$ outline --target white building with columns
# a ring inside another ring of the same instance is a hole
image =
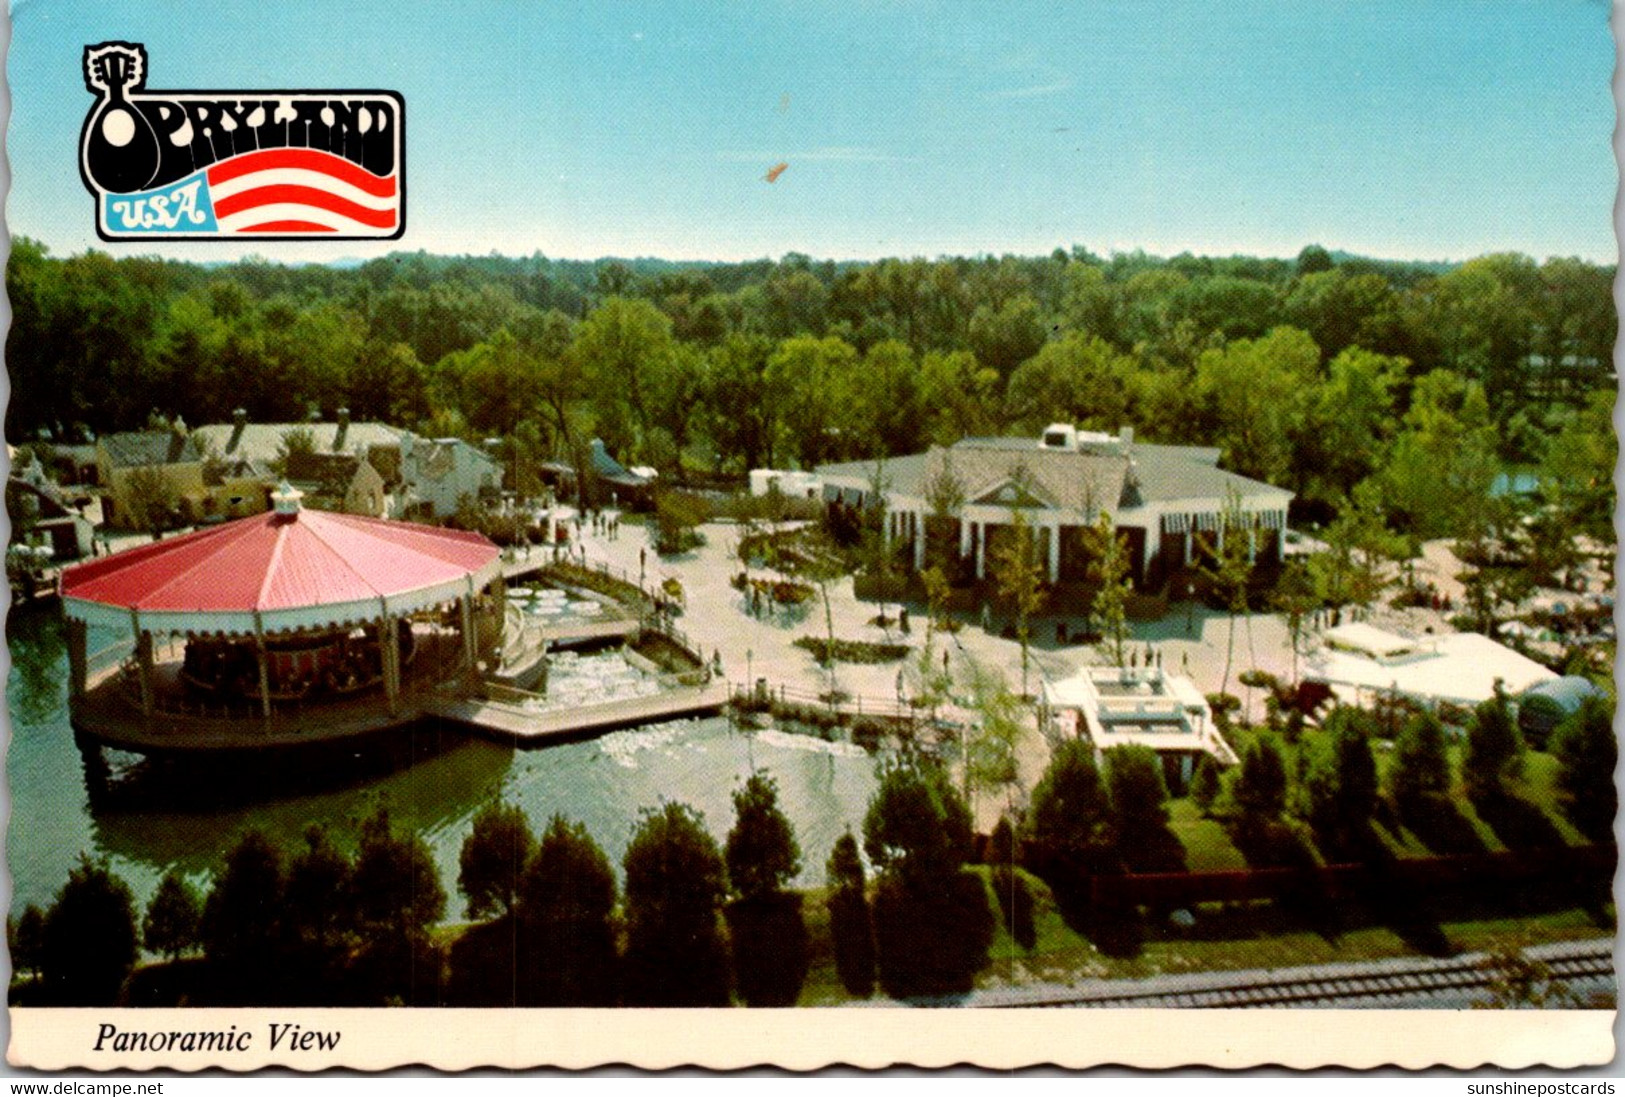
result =
[[[914,568],[924,568],[933,514],[957,522],[957,554],[977,580],[987,577],[991,549],[1021,509],[1037,537],[1050,583],[1087,581],[1089,558],[1084,533],[1106,511],[1128,546],[1136,585],[1152,585],[1234,536],[1246,537],[1255,562],[1281,559],[1292,492],[1218,468],[1219,451],[1214,448],[1137,443],[1129,427],[1112,436],[1057,423],[1037,437],[968,438],[948,447],[902,457],[819,466],[827,501],[866,507],[878,483],[884,494],[887,536],[911,543]],[[958,500],[948,516],[940,515],[945,496]]]

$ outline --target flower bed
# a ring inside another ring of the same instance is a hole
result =
[[[864,665],[871,665],[897,661],[906,656],[910,650],[907,645],[836,639],[832,644],[824,638],[802,637],[794,640],[794,645],[812,653],[820,665],[827,667],[831,653],[837,662]]]

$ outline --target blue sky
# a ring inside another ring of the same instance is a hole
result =
[[[1011,2],[614,2],[222,2],[23,0],[12,5],[9,226],[65,254],[93,247],[154,252],[155,244],[98,244],[76,165],[77,135],[90,102],[78,69],[83,45],[117,37],[147,44],[152,87],[392,87],[407,100],[409,231],[400,242],[166,244],[163,253],[188,258],[327,259],[420,248],[442,252],[739,259],[801,251],[820,257],[1036,252],[1079,243],[1096,250],[1292,255],[1307,242],[1392,258],[1463,258],[1497,249],[1614,259],[1613,48],[1607,3],[1594,0]],[[790,166],[774,185],[761,177],[781,160]]]

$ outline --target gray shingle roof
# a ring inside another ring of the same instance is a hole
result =
[[[368,447],[375,445],[398,445],[406,430],[385,424],[370,422],[351,422],[339,439],[340,425],[332,422],[293,422],[288,423],[249,423],[239,429],[233,423],[213,424],[197,428],[194,434],[215,453],[227,457],[243,457],[256,462],[267,463],[276,458],[283,446],[284,436],[293,431],[309,431],[318,453],[364,454]]]
[[[946,460],[965,490],[966,500],[976,500],[1007,482],[1024,466],[1035,494],[1051,505],[1088,514],[1101,505],[1116,509],[1142,505],[1186,499],[1222,499],[1232,486],[1244,498],[1284,493],[1285,489],[1217,468],[1218,449],[1135,442],[1127,452],[1085,452],[1041,448],[1035,438],[965,438],[950,448],[888,459],[882,471],[890,492],[922,498],[941,461]],[[867,482],[874,477],[876,463],[871,460],[822,465],[816,470],[823,476],[855,479]],[[1131,460],[1134,477],[1129,478]]]
[[[169,431],[119,432],[104,436],[99,440],[114,468],[144,467],[197,462],[202,460],[202,455],[192,437]]]

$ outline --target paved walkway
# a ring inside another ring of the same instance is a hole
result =
[[[742,567],[736,552],[745,527],[719,523],[701,527],[707,544],[689,553],[663,559],[653,552],[645,526],[623,523],[614,538],[586,530],[582,539],[587,559],[612,565],[634,577],[642,574],[651,590],[667,577],[677,578],[686,592],[686,608],[678,623],[709,659],[720,653],[723,676],[740,686],[759,678],[813,695],[828,691],[831,677],[794,639],[826,636],[825,609],[820,595],[790,612],[777,608],[769,619],[751,616],[747,597],[729,584]],[[1204,692],[1218,691],[1223,680],[1230,633],[1229,616],[1179,603],[1160,621],[1133,625],[1134,649],[1141,659],[1149,644],[1170,672],[1188,672]],[[1002,674],[1012,689],[1022,688],[1021,645],[996,635],[1006,619],[995,609],[991,633],[966,614],[956,635],[935,637],[933,659],[946,649],[956,681],[965,682],[974,663]],[[1229,688],[1262,716],[1262,692],[1239,686],[1238,674],[1255,666],[1284,677],[1293,671],[1285,624],[1274,615],[1256,614],[1236,622]],[[917,654],[924,643],[925,607],[910,605],[911,634],[873,624],[881,606],[855,598],[851,575],[829,584],[829,609],[836,638],[907,644]],[[1041,676],[1065,677],[1082,665],[1104,661],[1091,645],[1055,643],[1056,621],[1066,621],[1069,633],[1085,626],[1085,606],[1074,614],[1048,615],[1032,623],[1027,692],[1037,693]],[[900,688],[911,694],[912,659],[873,666],[838,664],[833,675],[840,690],[879,702],[895,702]],[[1018,744],[1019,788],[1030,792],[1048,762],[1049,749],[1035,729]],[[1003,798],[982,794],[975,805],[979,825],[992,826]],[[892,603],[887,614],[895,619],[898,607]]]

